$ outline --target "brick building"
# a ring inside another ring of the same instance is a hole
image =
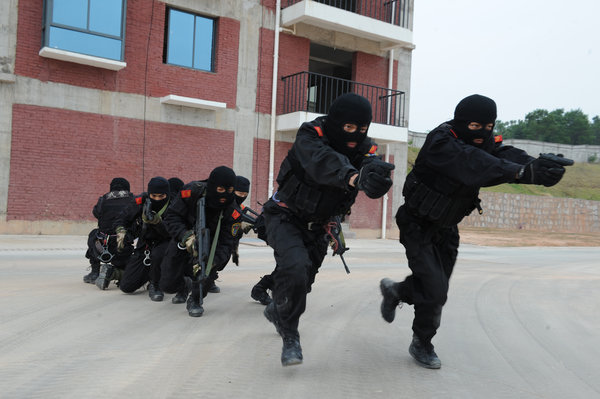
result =
[[[94,222],[91,210],[99,195],[107,191],[110,180],[118,175],[129,179],[134,193],[144,192],[148,180],[153,176],[178,177],[185,181],[206,178],[213,167],[226,164],[252,181],[249,205],[256,209],[276,187],[274,178],[300,124],[326,113],[333,98],[350,90],[370,98],[375,113],[370,135],[379,143],[379,151],[397,164],[395,183],[386,198],[371,201],[361,193],[348,223],[351,230],[375,237],[393,228],[392,213],[398,207],[405,169],[411,57],[413,0],[18,0],[0,1],[0,233],[87,233]]]

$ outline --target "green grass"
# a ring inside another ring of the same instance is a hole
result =
[[[566,172],[562,180],[556,185],[552,187],[546,187],[535,185],[505,184],[486,188],[482,188],[482,192],[495,192],[517,194],[572,198],[600,201],[600,164],[577,163],[574,165],[566,168]],[[408,146],[408,170],[411,170],[419,150],[418,148]]]

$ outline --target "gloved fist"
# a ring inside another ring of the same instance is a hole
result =
[[[181,247],[185,247],[187,252],[194,256],[195,258],[198,255],[196,245],[196,239],[195,235],[192,230],[189,230],[183,237],[181,241]]]
[[[117,250],[121,252],[124,248],[126,235],[127,232],[125,228],[121,226],[120,226],[116,228],[117,249]]]
[[[519,172],[519,176],[517,180],[519,183],[543,185],[549,187],[558,183],[561,179],[565,172],[565,168],[561,165],[548,159],[541,158],[537,158],[524,165]]]
[[[360,169],[359,174],[356,180],[356,186],[359,190],[364,191],[367,196],[374,199],[383,196],[389,189],[392,186],[393,182],[390,176],[391,171],[395,169],[395,165],[376,159],[369,162]]]

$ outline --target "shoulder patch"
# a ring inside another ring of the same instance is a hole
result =
[[[494,139],[495,143],[499,143],[503,142],[503,138],[502,135],[498,135],[494,136]]]
[[[179,193],[181,193],[181,198],[187,198],[191,197],[191,189],[186,189],[188,190],[183,190]]]
[[[369,154],[375,155],[377,151],[377,147],[376,145],[372,145],[368,153]]]
[[[137,197],[135,198],[135,202],[137,205],[141,205],[143,203],[143,199],[142,196]]]
[[[323,137],[323,132],[321,127],[319,126],[314,126],[315,131],[316,130],[319,137]]]
[[[234,210],[232,214],[232,218],[234,219],[238,219],[241,215],[237,210]]]

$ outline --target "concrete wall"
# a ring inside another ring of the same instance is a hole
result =
[[[484,212],[481,216],[475,211],[461,222],[461,226],[497,228],[502,229],[519,229],[537,231],[580,233],[600,233],[600,202],[577,199],[521,195],[498,193],[480,193]]]

